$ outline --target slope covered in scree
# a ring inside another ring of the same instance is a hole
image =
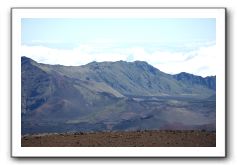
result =
[[[21,61],[22,68],[21,72],[22,76],[22,133],[53,132],[79,131],[114,130],[154,129],[164,129],[169,128],[181,129],[200,128],[207,125],[213,129],[215,126],[215,102],[212,98],[215,94],[215,77],[207,77],[205,78],[186,73],[182,73],[175,75],[167,74],[142,61],[128,62],[123,61],[111,62],[94,62],[81,66],[68,66],[40,64],[26,57],[22,57]]]

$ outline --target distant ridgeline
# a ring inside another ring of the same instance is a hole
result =
[[[216,76],[205,77],[205,78],[186,73],[182,73],[174,75],[167,74],[163,72],[143,61],[127,62],[122,61],[112,62],[94,62],[81,66],[73,66],[51,65],[38,63],[27,57],[21,57],[22,101],[21,109],[22,117],[22,134],[33,133],[68,132],[87,131],[118,131],[141,130],[157,130],[164,129],[187,130],[198,129],[215,130],[216,106]]]

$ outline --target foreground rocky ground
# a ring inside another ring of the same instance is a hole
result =
[[[194,131],[137,131],[135,132],[109,132],[79,133],[50,134],[38,135],[31,135],[22,137],[21,142],[22,147],[216,147],[216,132]]]

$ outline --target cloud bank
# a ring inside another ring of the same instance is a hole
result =
[[[201,46],[193,50],[187,51],[179,51],[177,52],[157,49],[153,51],[149,51],[142,47],[130,47],[126,48],[116,47],[110,45],[106,45],[102,46],[94,44],[82,44],[77,47],[72,49],[65,49],[51,48],[44,46],[36,46],[22,45],[21,50],[21,56],[26,56],[36,61],[41,63],[52,64],[59,64],[69,66],[74,66],[83,65],[93,61],[101,62],[106,61],[117,61],[121,60],[130,62],[138,60],[147,62],[162,71],[167,73],[174,74],[182,72],[186,72],[205,77],[205,76],[216,75],[217,66],[215,62],[215,58],[218,54],[215,44],[209,45],[209,44]]]

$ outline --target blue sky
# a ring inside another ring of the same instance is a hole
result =
[[[64,65],[82,65],[92,61],[110,61],[123,60],[127,61],[144,60],[156,67],[167,72],[172,73],[179,71],[175,67],[172,71],[172,64],[181,64],[198,57],[200,52],[205,54],[205,51],[211,53],[209,49],[205,50],[210,47],[212,51],[216,40],[216,20],[211,18],[199,19],[183,19],[179,18],[171,19],[67,19],[46,19],[26,18],[22,20],[22,39],[21,39],[23,50],[22,55],[30,57],[39,62],[54,64],[58,63]],[[196,70],[191,71],[194,73],[205,76],[205,70],[209,69],[208,74],[216,74],[210,68],[209,64],[196,66]],[[183,66],[179,70],[185,69]],[[165,65],[167,65],[167,70]]]

